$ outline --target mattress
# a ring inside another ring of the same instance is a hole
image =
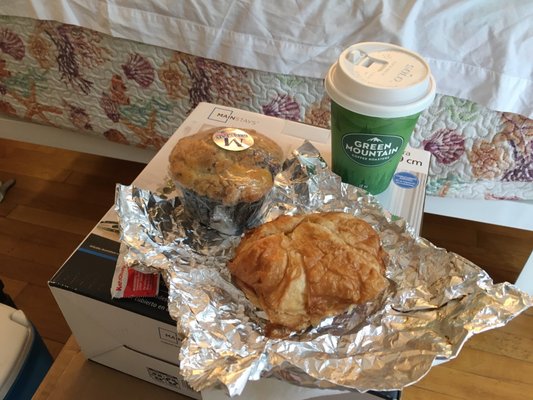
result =
[[[447,197],[524,200],[533,200],[533,125],[531,104],[533,100],[532,65],[525,56],[532,51],[532,29],[526,17],[532,15],[531,4],[509,1],[503,14],[500,2],[433,2],[431,8],[415,1],[397,2],[336,2],[325,9],[324,3],[312,0],[293,2],[231,1],[227,0],[194,2],[65,0],[60,3],[44,0],[4,0],[0,6],[0,103],[0,112],[35,122],[80,131],[114,141],[152,149],[159,149],[199,101],[212,102],[329,128],[329,101],[323,89],[325,71],[346,45],[363,40],[382,40],[400,44],[419,52],[429,61],[438,85],[438,94],[432,106],[421,115],[410,144],[433,153],[427,194]],[[443,39],[437,32],[457,29],[460,34]]]

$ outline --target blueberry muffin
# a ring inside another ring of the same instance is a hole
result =
[[[170,154],[169,161],[170,174],[177,186],[181,189],[183,202],[186,212],[203,224],[227,234],[239,234],[255,220],[263,202],[273,185],[275,175],[280,171],[283,160],[283,151],[274,141],[254,130],[220,127],[203,131],[180,139]]]

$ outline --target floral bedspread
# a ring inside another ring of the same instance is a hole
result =
[[[0,112],[37,123],[75,130],[117,142],[152,149],[160,148],[196,105],[202,100],[329,128],[329,102],[320,79],[269,73],[255,70],[245,69],[171,50],[107,36],[87,29],[55,22],[0,16]],[[494,199],[533,200],[533,121],[520,115],[493,111],[472,102],[438,94],[435,102],[420,118],[410,144],[427,149],[433,154],[427,193],[436,196]]]

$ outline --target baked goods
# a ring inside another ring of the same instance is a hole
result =
[[[283,216],[249,231],[245,234],[228,266],[235,283],[255,305],[265,311],[271,324],[299,331],[317,323],[326,317],[340,314],[352,305],[365,303],[376,298],[387,286],[385,275],[386,254],[381,247],[379,236],[368,223],[352,215],[340,212],[331,212],[292,216]]]
[[[185,208],[192,216],[201,222],[225,233],[238,234],[246,227],[260,207],[266,195],[273,186],[273,178],[281,168],[283,160],[283,152],[275,142],[254,130],[220,127],[206,130],[180,139],[169,156],[169,166],[171,177],[182,190]]]

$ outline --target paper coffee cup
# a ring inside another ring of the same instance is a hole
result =
[[[376,42],[365,42],[351,46],[342,52],[336,63],[331,66],[325,80],[325,89],[331,99],[332,161],[332,170],[341,177],[343,181],[362,188],[373,194],[381,193],[387,188],[390,182],[420,115],[434,100],[436,86],[429,67],[422,57],[416,53],[392,44]]]

